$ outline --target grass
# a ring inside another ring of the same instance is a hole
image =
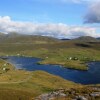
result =
[[[100,51],[92,49],[85,49],[85,50],[81,48],[69,48],[67,49],[61,49],[56,51],[55,53],[51,52],[48,54],[47,52],[46,56],[48,57],[47,60],[44,56],[44,60],[41,62],[39,63],[44,64],[59,64],[64,66],[64,67],[76,69],[87,70],[88,68],[86,64],[88,62],[96,60],[94,61],[98,60],[96,61],[100,60]],[[76,57],[79,59],[77,60],[68,60],[70,59],[67,59],[71,57]]]
[[[24,100],[32,100],[32,98],[34,98],[39,95],[43,93],[49,92],[59,88],[72,88],[72,87],[74,88],[78,86],[79,88],[79,86],[82,87],[81,85],[78,85],[72,82],[70,82],[61,78],[57,76],[52,75],[45,72],[39,71],[34,71],[36,72],[31,72],[29,76],[29,73],[26,77],[27,80],[24,81],[18,72],[14,73],[13,74],[13,78],[12,76],[11,81],[7,81],[9,80],[4,77],[2,77],[6,79],[1,81],[3,82],[0,82],[0,100],[21,100],[19,99]],[[24,74],[22,71],[21,73],[23,76],[24,78]],[[16,76],[16,74],[19,77],[21,77],[17,79]],[[27,78],[29,77],[31,76],[31,78]],[[4,96],[5,94],[6,96],[6,97]]]
[[[8,68],[13,68],[13,69],[10,70],[1,74],[0,77],[0,100],[33,100],[31,99],[43,93],[49,92],[55,90],[59,88],[72,88],[72,87],[74,88],[78,86],[78,87],[82,87],[79,83],[78,85],[72,82],[65,80],[60,77],[52,75],[46,72],[40,71],[36,71],[32,72],[21,70],[16,70],[12,67],[14,66],[10,65],[9,66]],[[6,63],[2,60],[0,60],[0,66],[1,68],[3,63],[4,64]]]
[[[10,70],[14,70],[14,66],[13,66],[10,64],[1,59],[0,60],[0,75],[1,75],[6,72]],[[2,69],[5,68],[9,70],[5,71]]]
[[[74,41],[57,42],[58,40],[55,42],[49,43],[49,40],[48,42],[44,42],[38,41],[32,43],[32,39],[27,39],[31,41],[31,43],[25,42],[27,43],[14,43],[10,42],[13,40],[4,43],[0,43],[0,55],[5,55],[3,56],[10,55],[16,55],[18,54],[26,56],[31,56],[40,58],[44,59],[40,62],[38,63],[43,64],[58,64],[68,68],[70,68],[82,70],[87,70],[88,67],[87,67],[86,63],[90,61],[100,61],[100,44],[94,44],[87,43],[85,44],[90,46],[86,47],[82,47],[81,45],[76,45],[77,42],[76,41],[72,42]],[[52,91],[53,90],[60,88],[79,88],[84,87],[84,86],[65,80],[60,77],[49,74],[45,72],[41,71],[30,72],[22,70],[15,70],[13,66],[9,64],[6,67],[10,69],[7,71],[3,71],[4,65],[5,63],[7,63],[2,60],[0,60],[0,100],[30,100],[35,97],[43,93]],[[69,60],[69,57],[76,57],[79,59],[77,60]],[[20,41],[22,41],[20,37]]]
[[[21,90],[13,89],[8,89],[0,88],[0,100],[32,100],[33,96],[34,97],[33,93],[29,92],[24,90],[25,91]]]
[[[82,47],[79,45],[80,46],[75,45],[78,43],[69,41],[67,42],[63,42],[48,44],[50,43],[44,44],[28,44],[30,43],[22,44],[24,43],[20,44],[0,44],[0,55],[16,55],[18,54],[26,56],[30,56],[42,58],[43,60],[43,61],[39,63],[42,64],[59,64],[64,66],[64,67],[76,69],[83,70],[87,70],[88,68],[86,63],[92,61],[100,61],[100,44],[96,43],[98,44],[89,44],[88,42],[89,47]],[[79,59],[77,60],[70,60],[67,58],[71,58],[69,57],[75,57]]]
[[[10,70],[1,74],[0,77],[0,100],[21,100],[19,99],[24,100],[31,100],[37,96],[43,93],[45,93],[56,90],[60,88],[68,89],[72,88],[76,89],[81,92],[83,90],[79,90],[84,87],[86,87],[80,84],[76,84],[76,83],[65,80],[60,77],[52,75],[46,72],[41,71],[27,72],[29,71],[19,70],[14,70],[13,65],[9,65],[8,69],[9,68],[13,68],[13,69]],[[0,62],[1,67],[5,62],[2,59]],[[5,94],[6,96],[6,97],[4,96]],[[61,100],[63,100],[62,97]],[[69,100],[71,100],[70,97]],[[60,98],[58,99],[60,100]]]

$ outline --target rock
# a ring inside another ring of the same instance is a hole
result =
[[[100,92],[93,92],[95,93],[91,93],[90,96],[95,97],[99,97],[100,96]]]
[[[95,87],[91,88],[96,91],[100,91],[100,88]]]
[[[58,94],[62,97],[66,97],[66,94],[62,93]]]
[[[89,100],[83,96],[78,96],[77,95],[76,100]]]

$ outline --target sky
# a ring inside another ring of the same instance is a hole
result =
[[[0,0],[0,32],[8,33],[13,32],[17,32],[23,34],[30,34],[37,35],[50,36],[58,38],[75,38],[81,36],[87,36],[100,37],[100,10],[99,4],[100,6],[100,0]]]

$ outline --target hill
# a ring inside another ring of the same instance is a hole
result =
[[[9,34],[4,37],[6,38],[1,41],[0,42],[0,55],[14,55],[16,56],[18,54],[26,56],[31,56],[41,58],[44,60],[39,64],[59,64],[65,66],[63,67],[78,69],[83,70],[87,70],[87,67],[86,62],[93,61],[100,61],[100,42],[96,42],[98,41],[94,38],[90,37],[81,37],[77,39],[64,41],[62,40],[57,39],[49,37],[41,36],[24,35],[16,34],[16,36],[13,34]],[[73,58],[72,60],[69,60],[70,57]],[[78,60],[73,59],[76,58],[78,59]]]
[[[74,41],[83,42],[99,42],[99,40],[93,37],[87,36],[81,36],[83,37],[78,37],[80,38],[73,39]]]
[[[100,61],[100,42],[97,42],[97,39],[90,37],[81,37],[73,40],[69,40],[65,41],[50,37],[41,36],[23,35],[18,34],[14,33],[10,33],[12,34],[1,34],[0,39],[0,56],[4,55],[9,56],[13,55],[18,56],[28,56],[37,57],[43,59],[41,62],[37,62],[40,64],[58,64],[63,66],[67,68],[71,68],[81,70],[87,70],[88,68],[86,63],[92,61]],[[79,91],[80,90],[76,88],[81,88],[81,85],[65,80],[60,77],[49,74],[45,72],[40,71],[30,72],[22,70],[14,70],[13,67],[10,67],[10,70],[7,72],[3,72],[2,68],[5,63],[1,61],[0,64],[0,74],[1,72],[0,79],[1,80],[0,87],[0,100],[25,100],[30,100],[35,97],[43,93],[49,92],[61,88],[67,89],[70,88],[75,88]],[[85,91],[85,93],[87,89],[88,90],[87,88]]]
[[[100,38],[96,38],[88,36],[83,36],[78,38],[72,39],[62,38],[64,39],[59,39],[51,37],[46,36],[34,35],[29,35],[21,34],[14,32],[10,32],[12,33],[6,34],[0,33],[0,43],[34,43],[39,44],[48,43],[59,42],[63,41],[62,42],[70,41],[77,42],[100,42]]]
[[[15,33],[11,33],[9,34],[5,34],[0,36],[0,43],[32,43],[41,44],[45,43],[43,44],[47,43],[51,43],[60,41],[61,40],[51,37],[44,36],[32,35],[27,35],[23,34],[25,35],[21,34]]]
[[[96,39],[100,41],[100,37],[99,37]]]

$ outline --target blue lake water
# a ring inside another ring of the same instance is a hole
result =
[[[24,69],[30,71],[42,70],[52,74],[55,75],[59,76],[63,78],[77,83],[86,84],[96,84],[100,83],[100,62],[92,62],[88,64],[89,68],[89,70],[87,71],[83,71],[68,69],[63,67],[59,65],[38,65],[37,62],[42,60],[38,58],[28,57],[19,57],[11,56],[9,57],[8,57],[7,61],[11,63],[18,69]]]

